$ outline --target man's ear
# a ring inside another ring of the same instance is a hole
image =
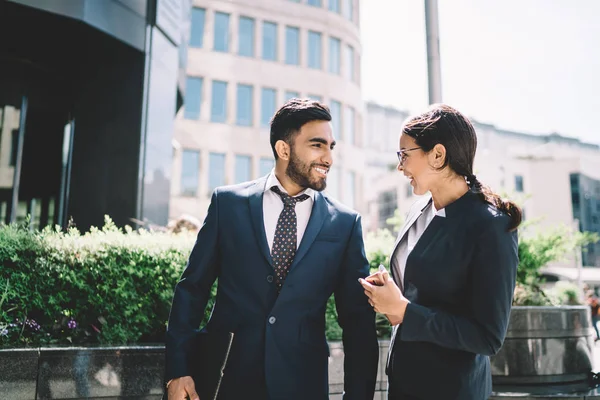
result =
[[[277,153],[279,158],[287,161],[290,157],[290,149],[291,151],[289,144],[282,140],[278,140],[275,145],[275,149]]]

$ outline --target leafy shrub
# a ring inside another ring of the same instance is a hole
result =
[[[565,227],[558,227],[553,230],[538,233],[534,235],[520,235],[518,248],[519,262],[517,273],[517,285],[512,305],[536,305],[541,306],[546,305],[577,304],[580,297],[580,291],[574,284],[559,283],[556,290],[546,292],[540,287],[544,283],[541,274],[541,268],[552,262],[559,261],[586,245],[598,241],[600,237],[596,233],[584,232],[575,232]],[[522,229],[527,230],[527,224]]]
[[[47,229],[41,232],[33,232],[14,226],[0,226],[0,291],[3,295],[0,304],[0,346],[20,346],[56,344],[120,344],[138,342],[163,341],[174,286],[181,274],[194,240],[193,235],[143,231],[120,230],[108,218],[104,227],[82,234],[73,228],[65,232]]]
[[[75,229],[32,231],[16,225],[0,225],[0,347],[17,347],[62,344],[93,344],[116,345],[134,343],[163,342],[174,288],[184,268],[196,236],[186,232],[175,234],[164,232],[134,231],[130,228],[120,229],[107,217],[103,229],[93,228],[85,235]],[[327,326],[326,333],[329,340],[341,340],[341,329],[338,324],[333,296],[328,303],[326,311]],[[207,321],[213,306],[216,289],[216,282],[205,313],[203,324]]]

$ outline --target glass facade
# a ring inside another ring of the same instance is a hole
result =
[[[239,43],[238,54],[242,56],[254,57],[255,26],[255,23],[254,19],[246,17],[240,17],[239,22]]]
[[[277,24],[272,22],[263,22],[262,49],[262,57],[264,60],[277,61],[277,46],[278,42],[277,37]]]
[[[343,9],[343,14],[348,20],[353,21],[354,17],[354,3],[353,5],[354,0],[344,0]]]
[[[298,98],[300,97],[299,92],[293,91],[286,91],[285,94],[285,101],[289,100],[293,98]]]
[[[262,157],[264,158],[260,158],[259,165],[259,174],[261,177],[266,175],[271,172],[272,169],[274,168],[275,162],[273,158],[266,158]]]
[[[219,153],[209,153],[209,194],[213,192],[216,187],[222,186],[226,184],[225,173],[225,154]]]
[[[335,74],[340,74],[340,51],[341,43],[340,39],[333,37],[329,37],[329,72]]]
[[[197,196],[198,192],[199,179],[200,157],[199,151],[193,150],[184,150],[182,153],[181,178],[180,189],[180,194],[184,196]]]
[[[253,108],[253,87],[250,85],[238,84],[237,89],[237,97],[236,95],[237,105],[236,124],[240,126],[252,126]]]
[[[356,178],[355,172],[351,171],[346,171],[346,178],[344,187],[345,191],[344,196],[344,202],[347,206],[351,208],[355,208]]]
[[[222,123],[226,122],[227,116],[227,82],[219,81],[213,81],[212,84],[211,116],[211,122],[218,122]]]
[[[295,27],[286,26],[285,35],[285,63],[289,65],[300,65],[300,37],[299,28]]]
[[[315,69],[322,69],[322,37],[321,33],[310,31],[308,33],[308,67]]]
[[[252,162],[251,156],[243,155],[236,155],[235,162],[235,183],[240,183],[250,181],[252,178],[252,169],[251,160]]]
[[[333,12],[340,13],[340,0],[329,0],[328,5],[328,9]]]
[[[193,7],[191,14],[191,28],[189,42],[189,47],[203,48],[203,41],[205,25],[205,9],[201,8]]]
[[[355,125],[355,113],[354,108],[348,106],[345,108],[344,117],[345,115],[344,122],[344,141],[349,144],[356,144]]]
[[[331,124],[332,122],[332,129],[335,139],[338,140],[340,139],[341,127],[341,103],[333,99],[330,103],[330,112],[332,119]]]
[[[329,195],[336,200],[340,200],[340,168],[336,166],[332,166],[327,176],[327,181],[326,179],[327,185],[326,190]]]
[[[196,120],[200,118],[200,112],[201,108],[202,96],[203,79],[196,77],[187,77],[186,84],[186,99],[184,105],[184,118],[189,119]]]
[[[229,52],[229,21],[230,17],[228,13],[216,12],[214,22],[214,50],[220,52]]]
[[[346,59],[345,64],[346,78],[352,81],[356,80],[355,79],[354,57],[355,57],[354,53],[354,49],[352,46],[348,45],[346,47]]]
[[[261,95],[261,127],[270,127],[270,121],[274,114],[276,110],[276,90],[268,88],[262,88]]]

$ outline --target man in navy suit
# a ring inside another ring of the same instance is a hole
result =
[[[189,367],[191,360],[202,360],[202,354],[194,354],[188,351],[200,325],[213,283],[218,278],[216,303],[204,331],[234,332],[235,336],[220,390],[219,399],[315,400],[328,398],[328,347],[325,335],[325,313],[327,300],[334,294],[339,323],[343,330],[344,360],[344,399],[373,400],[377,371],[378,351],[374,313],[357,279],[367,277],[369,269],[364,250],[360,215],[323,194],[335,144],[331,126],[331,115],[327,107],[315,101],[292,99],[277,111],[271,122],[270,142],[276,161],[274,170],[267,176],[254,181],[215,189],[207,215],[180,281],[176,286],[167,330],[166,353],[166,376],[169,399],[198,398]]]

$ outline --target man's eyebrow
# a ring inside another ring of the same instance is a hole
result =
[[[315,142],[320,143],[326,145],[328,145],[328,141],[327,140],[322,138],[316,137],[317,138],[313,138],[309,139],[309,142]],[[331,148],[332,147],[336,145],[336,143],[334,140],[331,144]]]

